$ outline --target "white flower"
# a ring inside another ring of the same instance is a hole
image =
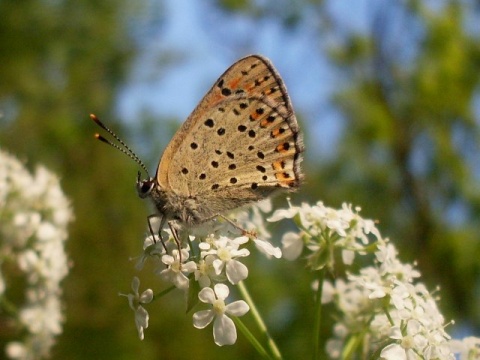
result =
[[[366,253],[369,236],[372,236],[376,246],[369,245],[369,253],[376,248],[374,266],[368,266],[361,269],[356,273],[347,273],[347,280],[337,279],[334,283],[324,282],[322,294],[322,303],[333,303],[338,312],[335,328],[344,330],[334,332],[334,338],[327,341],[328,352],[335,358],[341,356],[342,350],[347,344],[348,339],[357,338],[356,342],[364,344],[365,354],[381,351],[382,359],[454,359],[448,345],[450,338],[444,329],[444,320],[437,307],[434,299],[423,284],[415,281],[420,275],[413,265],[401,263],[397,257],[397,252],[392,244],[381,238],[380,234],[373,226],[373,222],[363,219],[347,205],[337,212],[320,204],[310,207],[304,204],[281,216],[297,214],[304,233],[289,233],[284,236],[284,256],[298,257],[302,250],[302,237],[310,239],[307,248],[313,253],[308,258],[312,264],[319,256],[328,256],[328,251],[320,252],[329,243],[344,250],[359,254]],[[385,344],[389,337],[391,342],[382,349],[377,349],[381,344]],[[315,241],[317,232],[321,241]]]
[[[399,326],[392,326],[390,338],[397,340],[398,341],[385,347],[380,354],[383,359],[396,359],[400,360],[407,359],[417,359],[416,351],[415,350],[424,348],[426,344],[426,340],[420,333],[420,325],[415,321],[409,321],[405,330],[406,334],[404,336]]]
[[[292,232],[286,232],[282,237],[282,250],[284,258],[288,260],[294,260],[298,258],[302,252],[304,245],[303,241],[301,237],[298,233]]]
[[[181,249],[181,253],[176,249],[172,251],[172,255],[167,254],[162,256],[162,262],[168,267],[161,271],[160,274],[164,280],[168,281],[174,284],[177,288],[182,289],[187,289],[189,285],[189,281],[186,275],[195,271],[197,267],[194,261],[190,261],[183,263],[189,259],[189,253],[187,249]]]
[[[217,274],[215,269],[213,265],[214,259],[215,261],[215,256],[211,255],[207,255],[204,259],[199,260],[198,265],[197,263],[197,268],[194,273],[195,279],[199,284],[201,288],[207,287],[211,285],[211,280],[214,280],[218,282],[225,280],[225,276],[219,275]]]
[[[20,161],[0,150],[0,259],[14,263],[19,270],[25,273],[24,295],[25,301],[21,308],[15,309],[19,316],[12,323],[22,329],[22,341],[11,341],[7,346],[7,354],[12,358],[33,358],[48,357],[50,349],[54,342],[54,337],[62,332],[63,319],[61,297],[62,291],[60,283],[69,272],[68,258],[64,247],[68,235],[67,227],[73,216],[69,202],[62,191],[58,177],[42,166],[38,166],[34,174],[30,174]],[[1,274],[0,293],[5,293],[5,287],[9,282],[8,271]]]
[[[143,245],[143,253],[137,259],[135,266],[136,269],[139,270],[143,269],[143,267],[147,259],[151,258],[156,259],[161,258],[162,255],[165,254],[165,250],[161,241],[156,235],[155,238],[151,235],[150,235],[145,238]]]
[[[30,354],[29,355],[29,351],[27,348],[23,343],[15,341],[16,342],[11,342],[7,344],[6,349],[5,351],[8,357],[12,359],[28,359]]]
[[[225,270],[225,273],[229,281],[233,284],[235,284],[247,278],[248,274],[248,268],[236,259],[236,258],[249,256],[250,252],[246,248],[239,249],[240,245],[247,243],[249,239],[245,236],[232,239],[223,236],[213,242],[213,246],[210,250],[202,251],[201,256],[202,258],[208,255],[212,255],[216,257],[213,261],[213,265],[218,276]]]
[[[358,275],[349,274],[347,282],[337,280],[333,288],[325,285],[325,301],[333,301],[342,315],[340,323],[348,330],[347,334],[343,334],[345,340],[352,336],[360,336],[355,330],[368,327],[369,331],[361,335],[367,337],[371,347],[370,351],[375,351],[375,344],[380,344],[388,337],[396,341],[382,349],[381,357],[387,359],[417,359],[419,354],[426,359],[454,359],[448,347],[449,336],[444,331],[444,320],[439,312],[435,302],[422,283],[412,284],[414,277],[408,276],[396,278],[396,273],[388,273],[386,268],[380,263],[375,267],[371,266],[361,269]],[[335,339],[335,344],[344,344],[341,339]],[[390,256],[391,264],[399,261]],[[402,267],[397,264],[393,270],[397,270]],[[389,251],[390,254],[396,254],[396,251]],[[404,264],[401,264],[405,268],[410,268]],[[406,272],[412,274],[410,270]]]
[[[325,266],[332,268],[335,260],[334,253],[335,248],[340,249],[344,265],[349,265],[353,263],[356,254],[365,255],[371,242],[381,240],[380,234],[373,221],[361,218],[358,213],[360,208],[352,209],[351,205],[343,204],[341,210],[326,207],[321,201],[312,206],[303,202],[300,207],[289,204],[289,209],[279,209],[267,220],[272,222],[290,218],[294,219],[299,228],[300,232],[291,232],[284,234],[282,241],[284,257],[290,260],[296,259],[302,252],[305,245],[311,253],[307,256],[308,265],[314,269],[319,269]]]
[[[138,292],[140,281],[137,277],[134,277],[131,286],[134,293],[124,294],[119,294],[120,296],[124,296],[128,299],[130,308],[134,311],[135,315],[135,322],[138,333],[140,340],[144,340],[144,329],[148,328],[149,315],[146,309],[141,305],[150,303],[153,299],[153,292],[151,289],[147,289],[141,294]]]
[[[241,316],[249,311],[249,307],[244,300],[235,301],[229,304],[225,304],[225,300],[229,294],[229,288],[224,284],[216,284],[214,289],[208,288],[203,288],[198,295],[201,301],[212,305],[212,309],[195,312],[193,318],[194,328],[203,329],[214,320],[213,330],[214,340],[218,346],[231,345],[235,343],[237,338],[236,328],[232,320],[226,314],[233,316]]]
[[[63,319],[60,311],[60,307],[58,303],[58,299],[55,297],[48,297],[47,305],[41,302],[22,309],[20,313],[20,317],[23,324],[28,328],[29,332],[36,334],[45,333],[45,332],[57,335],[60,334],[62,329],[60,325]]]
[[[45,242],[50,241],[56,238],[59,236],[58,231],[61,231],[52,223],[47,221],[43,221],[38,227],[36,235],[40,241]]]

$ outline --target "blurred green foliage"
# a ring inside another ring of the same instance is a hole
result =
[[[320,56],[325,49],[321,39],[329,38],[328,55],[343,81],[331,103],[339,110],[343,130],[335,158],[319,160],[309,156],[305,166],[308,181],[299,196],[310,201],[322,200],[330,206],[338,206],[344,201],[363,206],[363,216],[379,219],[382,232],[399,244],[404,260],[417,261],[431,289],[441,283],[442,306],[447,319],[463,320],[477,330],[480,325],[479,304],[480,230],[479,148],[478,97],[480,66],[480,35],[469,27],[479,20],[478,9],[466,1],[446,1],[444,6],[432,9],[421,1],[393,2],[372,5],[370,33],[347,31],[328,15],[328,1],[298,1],[282,7],[274,1],[216,1],[226,15],[238,13],[258,19],[276,19],[292,31],[305,20],[306,12],[316,12],[324,22],[318,30],[319,44],[312,44],[312,56]],[[64,190],[72,200],[77,220],[72,226],[68,249],[73,262],[71,273],[65,282],[66,321],[65,330],[53,352],[53,359],[131,359],[238,358],[257,357],[242,337],[234,347],[217,348],[213,343],[211,331],[194,330],[176,291],[149,308],[151,320],[144,342],[138,340],[131,312],[125,300],[116,296],[119,291],[128,292],[134,270],[129,258],[139,253],[147,210],[134,192],[135,164],[93,140],[92,135],[97,130],[88,118],[90,111],[107,119],[123,138],[129,139],[127,129],[114,121],[114,102],[139,49],[129,26],[147,4],[139,1],[134,8],[128,1],[77,1],[0,0],[0,145],[33,165],[39,162],[61,175]],[[309,358],[312,297],[310,291],[311,274],[304,274],[302,265],[284,262],[266,263],[255,257],[248,260],[257,271],[252,271],[247,283],[256,297],[286,357]],[[133,132],[153,143],[155,124],[149,114],[143,114]],[[148,152],[164,147],[174,129],[162,127],[162,137]],[[309,128],[322,119],[302,119],[309,145]],[[153,276],[146,280],[152,269],[142,271],[142,280],[161,285]]]
[[[435,11],[418,1],[412,1],[406,6],[394,5],[381,7],[373,18],[372,32],[367,37],[354,34],[345,37],[331,51],[332,60],[348,75],[349,84],[336,95],[335,102],[344,117],[344,130],[336,158],[322,169],[314,183],[320,189],[329,189],[318,194],[329,203],[347,200],[361,205],[369,216],[378,219],[383,233],[402,245],[402,256],[411,261],[418,260],[419,266],[431,288],[441,284],[442,306],[448,317],[468,319],[476,328],[480,323],[478,301],[480,238],[477,230],[480,226],[479,145],[478,109],[474,107],[479,95],[480,63],[480,34],[468,31],[469,21],[478,21],[478,14],[465,2],[451,1]]]

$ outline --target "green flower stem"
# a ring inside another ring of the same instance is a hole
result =
[[[254,303],[243,281],[238,283],[238,288],[244,300],[246,301],[250,308],[251,313],[255,321],[263,336],[266,338],[268,346],[273,355],[273,359],[282,359],[282,356],[278,348],[273,339],[268,332],[267,328]]]
[[[250,331],[238,317],[232,317],[233,321],[235,322],[236,326],[244,335],[250,342],[252,345],[262,357],[263,358],[268,359],[272,359],[272,358],[265,349]]]
[[[153,300],[151,301],[156,300],[164,296],[172,291],[176,289],[175,285],[170,287],[154,295]]]
[[[320,344],[322,312],[322,297],[323,285],[325,274],[325,267],[318,271],[318,286],[316,294],[316,300],[314,318],[313,337],[314,335],[313,342],[314,347],[313,352],[313,359],[320,359],[321,350],[320,348]]]
[[[385,314],[386,315],[388,320],[392,327],[393,325],[394,327],[394,321],[391,316],[389,312],[388,306],[388,302],[391,300],[389,298],[385,297],[384,304],[382,306],[383,309]]]

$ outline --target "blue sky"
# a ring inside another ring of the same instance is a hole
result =
[[[327,59],[318,56],[327,48],[317,29],[321,24],[321,19],[314,11],[307,13],[305,24],[296,28],[294,32],[287,31],[276,21],[269,19],[255,22],[241,15],[226,15],[211,7],[209,1],[165,0],[163,8],[158,6],[158,2],[151,0],[150,5],[135,33],[143,50],[132,68],[130,81],[120,94],[118,100],[118,116],[126,122],[134,121],[143,109],[160,116],[176,117],[183,121],[218,77],[228,66],[239,58],[252,53],[259,53],[270,58],[284,79],[298,116],[305,119],[303,132],[307,134],[308,153],[331,157],[337,135],[341,128],[338,115],[329,105],[330,96],[342,83],[341,75],[328,65]],[[348,0],[337,0],[328,10],[340,21],[345,22],[346,27],[366,28],[367,0],[352,2]],[[178,63],[167,70],[156,65],[159,58],[173,52],[180,55]],[[165,21],[156,27],[150,24],[160,17]]]

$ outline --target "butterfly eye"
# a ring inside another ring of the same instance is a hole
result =
[[[140,180],[138,179],[136,184],[137,190],[139,197],[143,198],[147,197],[150,193],[154,186],[154,182],[153,179],[144,180]]]

